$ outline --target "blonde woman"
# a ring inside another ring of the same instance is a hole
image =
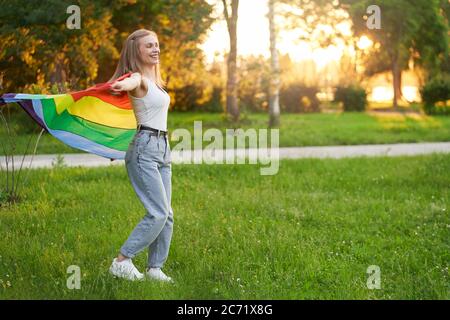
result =
[[[128,36],[121,52],[120,58],[116,71],[110,80],[112,92],[127,91],[131,102],[138,126],[137,131],[126,153],[125,162],[128,176],[136,193],[146,210],[146,214],[133,230],[121,248],[118,256],[114,258],[109,270],[114,276],[131,280],[141,280],[146,277],[162,281],[173,282],[172,278],[168,276],[161,270],[168,256],[173,230],[173,211],[171,207],[171,154],[167,132],[167,115],[171,97],[163,89],[165,84],[161,78],[159,65],[160,49],[156,33],[145,29],[140,29]],[[148,261],[145,274],[141,273],[133,264],[132,259],[144,249],[148,250]],[[131,72],[131,76],[120,81],[115,80],[121,76]]]

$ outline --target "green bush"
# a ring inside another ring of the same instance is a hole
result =
[[[203,88],[195,84],[189,84],[182,87],[172,89],[172,94],[173,92],[175,102],[173,105],[173,111],[193,111],[198,105],[197,101],[201,99],[203,91]]]
[[[347,87],[337,87],[335,93],[334,101],[337,102],[343,103],[344,111],[365,111],[367,104],[367,96],[366,91],[362,88],[358,86],[349,86]]]
[[[223,89],[220,87],[214,86],[210,95],[207,93],[205,98],[205,89],[203,86],[195,84],[191,84],[183,87],[177,88],[172,90],[175,97],[175,102],[173,105],[173,111],[182,111],[180,112],[191,111],[212,112],[219,113],[224,111],[223,106],[222,99]]]
[[[212,90],[212,92],[211,96],[209,100],[202,104],[197,106],[194,110],[198,111],[202,111],[215,113],[219,113],[224,111],[223,106],[223,102],[222,104],[221,98],[223,90],[221,87],[214,86]]]
[[[450,107],[447,103],[448,100],[450,100],[450,76],[444,76],[436,77],[427,82],[420,90],[423,102],[423,108],[426,114],[450,114]]]
[[[307,87],[301,84],[293,84],[281,88],[279,97],[280,101],[280,105],[281,111],[296,113],[309,112],[319,112],[320,110],[319,106],[320,102],[317,97],[317,94],[319,91],[317,87]]]

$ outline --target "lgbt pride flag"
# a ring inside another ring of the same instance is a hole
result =
[[[111,83],[102,83],[81,91],[71,93],[52,95],[7,93],[0,96],[0,108],[3,104],[16,102],[27,112],[30,117],[49,133],[67,145],[84,151],[112,159],[124,159],[126,151],[136,131],[137,124],[131,104],[126,91],[116,96],[110,92]],[[128,73],[117,79],[121,80],[132,75]]]

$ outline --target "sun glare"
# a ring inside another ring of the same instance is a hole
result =
[[[267,18],[268,8],[268,0],[244,0],[239,3],[237,38],[237,54],[242,57],[253,55],[261,55],[266,58],[270,58],[270,48],[269,23]],[[318,71],[329,67],[333,70],[333,62],[335,66],[344,54],[354,58],[356,53],[354,47],[346,45],[343,41],[338,41],[334,44],[322,49],[316,42],[300,40],[301,30],[286,30],[280,29],[277,38],[277,49],[282,54],[288,54],[293,62],[313,61]],[[204,43],[199,46],[205,53],[207,63],[211,63],[214,59],[222,62],[225,54],[229,51],[229,37],[226,23],[223,18],[223,9],[221,1],[213,0],[207,0],[210,4],[214,4],[213,17],[219,18],[211,27]],[[390,101],[394,96],[389,82],[385,81],[373,87],[369,96],[370,101]],[[404,97],[410,101],[417,101],[419,97],[417,85],[403,87]],[[364,35],[357,40],[356,47],[360,50],[364,51],[376,45],[368,36]],[[351,36],[352,32],[350,22],[344,21],[333,27],[345,36]],[[320,27],[325,30],[332,30],[332,26],[325,25]],[[282,18],[278,16],[275,21],[279,23]]]
[[[359,41],[357,43],[358,48],[361,50],[365,50],[372,46],[373,44],[372,40],[370,40],[367,36],[363,35],[365,36],[360,37]]]
[[[242,56],[255,55],[261,55],[267,58],[270,56],[269,44],[269,25],[267,17],[268,9],[267,0],[246,0],[239,3],[237,39],[238,43],[238,55]],[[277,41],[277,47],[280,53],[287,54],[295,61],[310,60],[314,60],[318,68],[320,69],[332,61],[336,61],[340,59],[345,48],[342,46],[331,46],[327,48],[316,48],[311,43],[304,41],[299,41],[298,30],[293,30],[289,31],[283,31],[278,34]],[[226,22],[221,19],[212,25],[205,41],[200,47],[205,53],[208,63],[211,63],[216,55],[216,60],[222,60],[224,53],[228,52],[229,48],[229,39]],[[214,0],[208,0],[209,3],[216,4],[213,17],[223,17],[223,8],[221,2],[218,3]],[[341,28],[346,29],[350,27],[344,24]]]

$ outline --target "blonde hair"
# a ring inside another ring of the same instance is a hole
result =
[[[108,82],[112,82],[121,76],[127,73],[132,72],[136,72],[143,73],[143,65],[139,55],[139,40],[144,37],[150,35],[154,36],[158,40],[157,34],[153,31],[145,29],[139,29],[130,34],[127,38],[124,44],[122,49],[117,67],[112,77]],[[166,84],[164,80],[162,79],[160,71],[160,65],[156,63],[155,68],[155,79],[157,84],[161,87],[165,87]]]

